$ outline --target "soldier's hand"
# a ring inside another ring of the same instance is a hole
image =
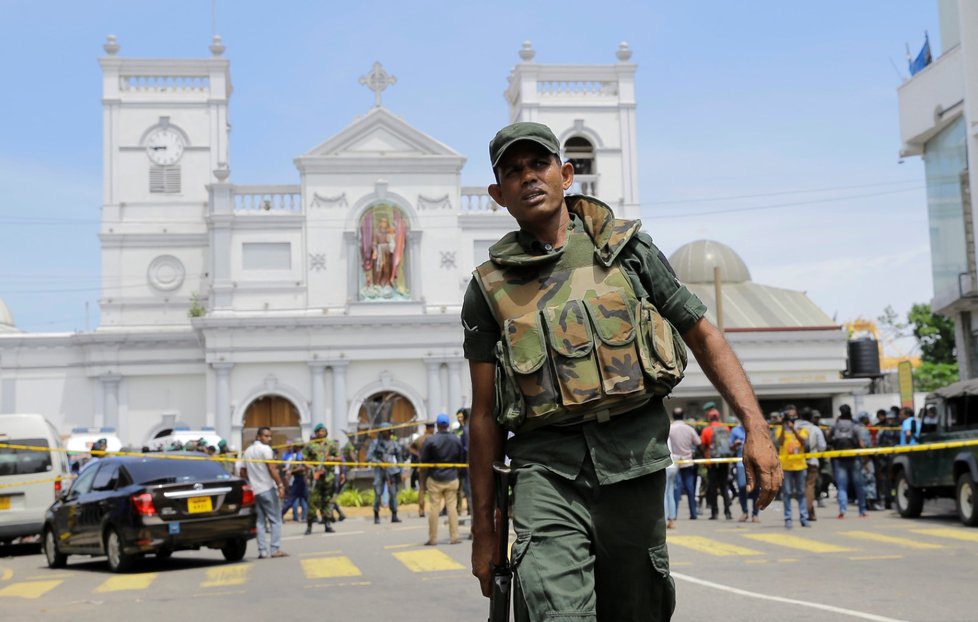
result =
[[[747,431],[743,457],[743,463],[745,467],[748,493],[752,493],[755,489],[760,490],[757,502],[759,508],[764,509],[773,501],[783,482],[783,474],[779,458],[771,440],[766,423],[761,419],[759,424],[753,426]]]
[[[473,530],[473,539],[471,559],[472,561],[472,574],[479,579],[483,595],[488,598],[491,593],[492,570],[491,565],[494,550],[496,546],[495,537],[492,532],[486,533],[480,533]]]

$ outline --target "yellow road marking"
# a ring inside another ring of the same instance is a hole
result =
[[[464,569],[464,567],[446,554],[433,548],[432,550],[423,550],[409,551],[394,553],[394,556],[412,572],[426,572]]]
[[[906,548],[919,549],[934,549],[943,548],[943,545],[911,541],[901,537],[881,534],[874,532],[857,530],[840,532],[846,536],[878,542]]]
[[[124,575],[109,578],[96,588],[93,592],[100,593],[147,589],[153,582],[159,573],[143,573],[145,574]]]
[[[307,579],[322,579],[342,577],[363,576],[360,570],[347,556],[335,556],[312,559],[299,560]]]
[[[742,556],[759,555],[763,553],[756,550],[725,543],[700,536],[668,536],[667,543],[670,545],[676,545],[711,555],[723,557],[730,556]]]
[[[13,570],[9,568],[2,568],[2,572],[0,572],[0,580],[6,581],[13,577]]]
[[[384,546],[384,549],[387,550],[403,548],[407,548],[415,546],[417,546],[413,544],[399,544],[395,545],[388,545]]]
[[[202,588],[222,587],[245,584],[248,572],[251,568],[251,564],[236,564],[231,566],[223,566],[215,568],[211,568],[206,571],[206,578],[201,584]]]
[[[7,586],[0,590],[0,598],[5,597],[15,597],[31,599],[37,599],[39,598],[62,583],[62,580],[19,582]]]
[[[367,586],[371,585],[371,581],[363,581],[359,582],[343,582],[339,583],[317,584],[304,586],[304,589],[317,589],[338,587],[361,586]]]
[[[918,534],[960,540],[974,542],[978,542],[978,532],[952,528],[944,528],[942,529],[911,529],[910,531]]]
[[[342,552],[339,550],[329,550],[325,551],[318,551],[314,552],[300,553],[299,557],[307,557],[329,555],[337,555]]]
[[[853,551],[854,549],[842,546],[824,543],[806,538],[802,537],[785,534],[771,534],[745,534],[744,537],[754,540],[814,553],[823,553],[846,552]]]
[[[878,555],[876,556],[851,556],[847,559],[854,561],[867,561],[884,560],[899,559],[903,559],[903,555]]]

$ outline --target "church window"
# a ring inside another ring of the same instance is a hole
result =
[[[179,166],[169,166],[151,165],[149,176],[149,189],[150,193],[179,193],[181,189],[181,172]]]
[[[360,268],[359,273],[359,297],[363,301],[411,300],[411,294],[409,287],[408,260],[408,237],[409,225],[408,220],[400,209],[388,203],[378,203],[366,210],[359,222],[358,232]]]
[[[591,142],[585,138],[578,136],[574,136],[565,141],[564,152],[569,162],[573,165],[576,182],[580,192],[584,194],[593,195],[597,194],[596,183],[597,179],[596,172],[594,148]]]

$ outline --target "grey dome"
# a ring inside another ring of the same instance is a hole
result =
[[[2,299],[0,299],[0,332],[13,332],[17,330],[11,313]]]
[[[678,249],[669,257],[669,261],[676,272],[679,279],[685,283],[714,283],[714,267],[719,266],[722,281],[726,283],[736,283],[747,282],[751,280],[750,274],[746,265],[737,253],[727,245],[711,240],[697,240],[686,244]]]

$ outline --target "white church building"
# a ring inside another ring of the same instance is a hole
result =
[[[124,443],[139,446],[177,426],[213,427],[234,446],[248,443],[258,425],[272,425],[277,440],[308,434],[320,422],[333,434],[386,421],[427,420],[469,404],[471,392],[461,345],[460,304],[472,268],[487,256],[486,249],[516,222],[480,188],[460,186],[460,172],[467,158],[382,106],[382,92],[393,80],[378,63],[360,81],[376,93],[375,106],[307,153],[295,156],[296,184],[237,183],[230,168],[228,109],[232,93],[230,65],[218,36],[202,60],[121,58],[115,38],[109,37],[102,59],[104,189],[100,234],[102,277],[99,326],[95,331],[53,334],[21,333],[0,300],[0,413],[39,411],[65,432],[76,426],[114,426]],[[829,409],[867,387],[864,380],[846,380],[846,333],[802,293],[753,284],[741,258],[722,244],[700,241],[682,247],[671,257],[681,278],[714,308],[713,265],[722,267],[726,328],[762,400],[819,404]],[[536,120],[552,127],[577,171],[575,190],[597,195],[624,218],[640,218],[636,134],[635,66],[626,43],[617,50],[617,63],[593,65],[535,64],[532,45],[525,43],[504,94],[510,120]],[[717,396],[693,359],[675,400],[692,407]]]

